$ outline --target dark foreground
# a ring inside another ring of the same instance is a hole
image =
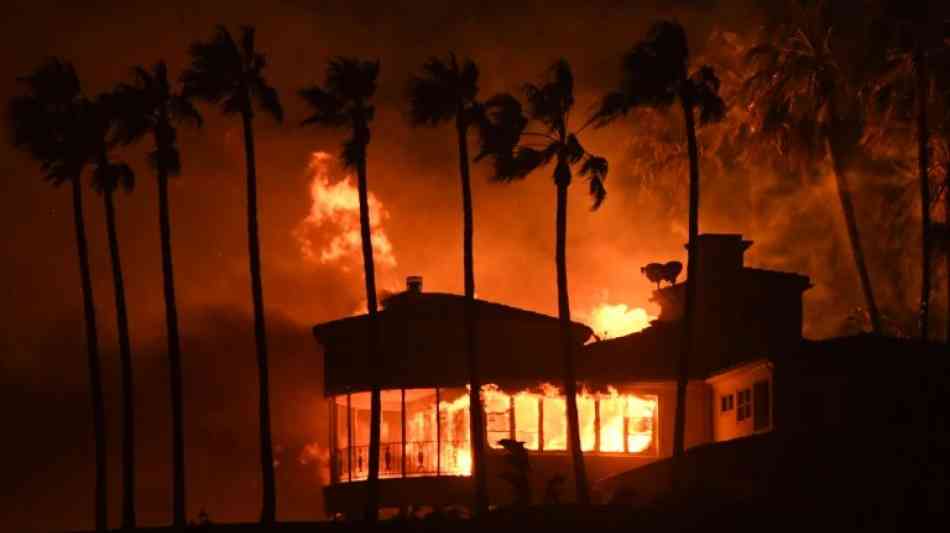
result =
[[[257,524],[215,524],[193,525],[184,530],[190,533],[282,533],[376,531],[383,533],[418,532],[524,532],[547,531],[606,532],[754,532],[790,531],[809,533],[823,531],[895,531],[899,530],[940,531],[946,528],[945,502],[935,506],[909,499],[894,505],[850,505],[846,494],[835,496],[826,493],[819,498],[806,496],[796,501],[769,502],[759,499],[738,500],[708,495],[702,498],[692,497],[662,502],[640,509],[609,505],[582,507],[571,505],[549,505],[497,510],[478,520],[460,518],[449,515],[431,514],[424,518],[384,520],[373,526],[360,523],[330,522],[281,523],[271,527],[264,527]],[[135,531],[162,533],[174,531],[170,528],[143,528]],[[824,492],[817,486],[814,496]]]

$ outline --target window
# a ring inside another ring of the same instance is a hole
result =
[[[754,430],[759,430],[768,428],[770,424],[770,389],[768,380],[757,382],[753,385],[754,397],[753,426]]]
[[[496,387],[484,386],[482,394],[482,398],[486,415],[485,422],[488,443],[491,448],[499,449],[503,447],[499,444],[499,440],[512,438],[511,413],[511,398]]]
[[[521,393],[513,396],[515,411],[515,440],[523,442],[526,449],[531,450],[539,450],[539,418],[540,400],[533,395]]]
[[[752,406],[751,389],[743,389],[738,391],[737,396],[738,396],[736,413],[737,417],[737,421],[742,421],[751,417]]]
[[[721,408],[721,412],[727,412],[733,410],[734,406],[734,394],[727,394],[729,395],[724,395],[720,397]]]
[[[557,450],[562,451],[567,450],[567,428],[566,401],[564,397],[560,397],[544,396],[542,405],[543,413],[543,431],[544,435],[543,450]]]

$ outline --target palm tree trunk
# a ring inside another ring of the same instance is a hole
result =
[[[376,522],[378,518],[379,502],[379,471],[381,408],[381,402],[378,369],[380,364],[379,343],[379,332],[375,272],[369,212],[365,143],[362,153],[357,162],[359,208],[361,239],[367,301],[368,321],[368,346],[372,369],[371,400],[370,439],[365,520],[369,522]],[[364,131],[365,126],[357,125],[356,132]]]
[[[171,233],[168,194],[168,173],[161,161],[158,166],[159,217],[162,263],[163,284],[165,305],[167,342],[170,374],[170,391],[172,423],[173,487],[173,522],[176,529],[186,526],[186,503],[184,431],[181,357],[171,244]]]
[[[921,261],[921,291],[919,313],[919,324],[921,340],[927,342],[929,330],[929,315],[931,284],[931,240],[930,233],[931,229],[929,167],[929,131],[927,123],[927,79],[926,64],[920,44],[915,48],[914,59],[914,64],[917,77],[916,97],[917,103],[917,127],[919,180],[921,204]]]
[[[947,239],[947,233],[950,233],[950,138],[946,143],[947,159],[944,163],[943,194],[943,215],[944,233],[943,238]],[[947,243],[943,243],[944,248],[944,265],[947,271],[947,299],[946,330],[946,338],[947,344],[950,344],[950,250],[946,249],[948,247]]]
[[[687,390],[689,371],[689,365],[694,339],[694,322],[698,281],[697,277],[698,239],[699,229],[698,225],[700,182],[698,151],[693,104],[686,98],[681,98],[687,136],[689,163],[689,200],[687,262],[687,278],[685,282],[685,299],[682,323],[683,328],[679,353],[674,426],[673,449],[674,462],[673,478],[674,490],[682,487],[681,457],[685,454],[685,437]]]
[[[465,339],[469,374],[470,436],[473,460],[472,464],[475,487],[474,512],[476,516],[486,513],[488,506],[487,484],[484,459],[485,451],[485,437],[482,405],[480,397],[481,381],[477,357],[476,316],[473,247],[473,212],[467,139],[467,127],[461,109],[457,114],[457,126],[459,149],[459,159],[463,207],[463,251],[465,300],[464,317]]]
[[[135,437],[134,384],[123,274],[116,225],[114,201],[114,191],[104,191],[103,196],[106,214],[106,225],[113,277],[122,381],[122,399],[123,421],[122,450],[123,501],[122,506],[122,528],[134,528],[136,523],[135,514]]]
[[[105,413],[101,377],[101,373],[95,310],[88,253],[88,247],[84,222],[81,188],[81,183],[78,176],[72,180],[72,194],[77,247],[82,286],[86,343],[87,347],[91,402],[92,404],[95,450],[95,490],[94,494],[95,504],[95,522],[97,531],[104,532],[108,530],[107,515],[107,489],[106,466],[107,457],[106,442]]]
[[[558,299],[558,312],[563,358],[568,430],[568,443],[572,457],[574,472],[576,499],[579,504],[586,505],[591,502],[579,432],[579,419],[576,396],[576,378],[573,357],[573,342],[571,336],[571,321],[566,261],[567,200],[568,180],[557,179],[556,222],[556,260]],[[566,167],[567,163],[560,159],[557,164]]]
[[[248,108],[242,114],[245,141],[247,182],[247,214],[251,288],[253,304],[255,336],[259,378],[259,408],[262,481],[262,505],[261,524],[273,524],[276,519],[276,503],[274,465],[271,432],[269,391],[269,372],[262,283],[257,205],[257,183],[252,118],[251,112]]]
[[[946,150],[948,158],[944,166],[945,171],[944,186],[944,216],[945,232],[950,232],[950,140],[947,140]],[[945,249],[947,277],[946,283],[947,297],[946,328],[946,341],[950,345],[950,250],[946,250],[947,244],[944,243]],[[948,238],[945,233],[944,238]]]
[[[853,204],[852,194],[846,172],[832,143],[829,139],[828,143],[841,207],[849,237],[853,259],[857,270],[871,325],[872,333],[881,334],[881,327],[879,311],[874,297],[873,290],[870,280]]]
[[[874,296],[856,219],[851,190],[847,175],[839,153],[833,138],[840,125],[840,121],[837,116],[834,99],[829,101],[829,109],[831,129],[826,135],[825,139],[835,177],[838,194],[848,234],[853,258],[858,274],[873,333],[878,334],[882,333],[879,312]]]

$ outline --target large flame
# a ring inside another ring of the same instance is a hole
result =
[[[649,314],[645,309],[639,307],[631,308],[624,304],[610,304],[605,302],[596,306],[589,314],[589,321],[595,335],[602,339],[613,338],[637,332],[649,327],[651,321],[658,317]]]
[[[312,154],[308,170],[312,177],[310,184],[311,208],[294,232],[304,258],[318,263],[351,262],[360,260],[361,242],[359,216],[359,202],[358,191],[352,176],[348,175],[338,180],[331,180],[330,166],[335,158],[327,152],[317,151]],[[392,267],[396,265],[392,244],[382,225],[389,217],[389,213],[375,195],[369,193],[368,198],[374,259],[377,265]]]

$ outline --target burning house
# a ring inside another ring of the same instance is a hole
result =
[[[420,278],[410,278],[407,290],[389,298],[379,314],[380,354],[375,364],[368,353],[366,314],[317,325],[313,331],[324,351],[326,396],[329,408],[331,480],[324,493],[327,513],[350,515],[362,511],[368,467],[371,375],[376,371],[382,390],[380,469],[382,507],[467,505],[472,497],[466,354],[463,341],[463,296],[424,292]],[[708,235],[699,238],[696,349],[689,364],[686,406],[686,446],[691,447],[770,431],[773,427],[773,360],[801,342],[802,293],[811,286],[806,276],[744,267],[742,256],[751,243],[736,235]],[[680,317],[685,287],[682,283],[656,290],[654,298],[663,311],[648,329],[624,337],[591,343],[592,329],[578,322],[571,325],[579,387],[577,400],[583,452],[589,477],[595,484],[671,456],[677,361],[681,339]],[[559,475],[570,478],[571,458],[567,451],[566,401],[559,387],[563,378],[557,318],[477,299],[478,359],[484,385],[482,392],[487,445],[486,466],[491,504],[511,502],[512,492],[501,476],[505,467],[499,439],[520,440],[531,455],[533,493],[540,496],[546,483]]]

